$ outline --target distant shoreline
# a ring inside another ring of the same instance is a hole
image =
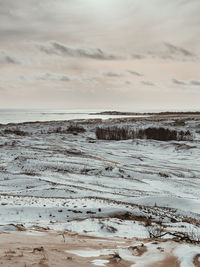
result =
[[[40,122],[63,121],[71,121],[71,122],[75,121],[108,120],[114,120],[118,119],[125,120],[130,120],[134,119],[134,120],[151,117],[164,117],[164,118],[172,116],[200,116],[200,111],[172,111],[150,112],[140,112],[118,111],[108,111],[110,110],[104,111],[88,111],[80,114],[80,110],[76,112],[72,113],[68,113],[63,111],[58,112],[58,111],[48,113],[43,111],[37,110],[39,111],[31,114],[28,110],[24,111],[17,112],[15,111],[11,112],[7,112],[0,113],[0,125],[13,124],[27,123],[36,122]]]
[[[13,126],[27,125],[38,124],[42,125],[43,124],[56,124],[71,123],[69,124],[78,123],[90,124],[93,123],[103,123],[110,124],[108,123],[119,121],[119,122],[126,121],[135,121],[146,120],[155,121],[171,119],[183,120],[194,119],[200,119],[200,112],[162,112],[158,113],[139,113],[129,114],[129,116],[118,114],[124,117],[117,117],[117,113],[115,118],[114,116],[116,115],[111,115],[114,117],[102,118],[91,118],[93,117],[84,118],[68,119],[56,120],[50,119],[52,120],[42,120],[26,121],[16,122],[0,123],[0,127]],[[105,114],[105,116],[110,116],[106,114]],[[103,114],[100,115],[103,116]]]
[[[94,113],[90,113],[90,115],[114,115],[118,116],[119,115],[124,115],[122,116],[126,115],[131,116],[131,115],[135,116],[146,115],[200,115],[200,111],[192,112],[194,111],[182,112],[172,112],[168,111],[162,112],[131,112],[112,111],[103,111],[105,112]]]

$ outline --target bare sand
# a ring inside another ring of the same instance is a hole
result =
[[[36,266],[43,267],[52,267],[57,266],[62,267],[66,266],[71,267],[75,267],[84,265],[84,267],[91,266],[95,266],[92,260],[107,260],[105,266],[117,266],[122,267],[131,266],[135,262],[130,262],[123,259],[117,258],[114,252],[108,253],[107,255],[95,256],[89,255],[88,252],[96,250],[97,251],[103,249],[116,249],[120,247],[126,247],[132,250],[135,248],[138,253],[136,256],[143,257],[143,254],[148,252],[144,242],[150,242],[150,240],[144,240],[120,238],[104,238],[92,237],[81,235],[71,232],[61,233],[51,232],[47,232],[12,232],[8,233],[4,232],[0,233],[0,266],[9,267],[27,267],[31,266],[36,267]],[[171,255],[166,251],[164,254],[164,260],[151,264],[145,263],[143,267],[147,266],[151,267],[155,266],[160,267],[176,267],[181,266],[175,256]],[[85,250],[87,256],[80,256],[73,252],[78,250],[79,251]],[[133,246],[134,242],[140,242],[141,240],[142,247],[138,248]],[[159,254],[159,247],[161,243],[157,243],[158,252]]]
[[[63,267],[65,266],[72,267],[84,265],[85,266],[94,266],[91,260],[98,259],[111,259],[111,266],[114,266],[114,259],[112,262],[113,255],[109,255],[101,257],[80,257],[66,251],[73,250],[87,250],[112,249],[117,247],[117,245],[121,244],[122,240],[117,238],[109,239],[94,238],[86,236],[82,236],[74,233],[60,234],[61,233],[34,232],[30,233],[26,232],[14,232],[10,233],[0,233],[0,266],[8,267],[27,267],[31,266],[50,267],[56,266]],[[129,266],[131,264],[122,260],[117,266]],[[125,241],[127,244],[131,241]]]

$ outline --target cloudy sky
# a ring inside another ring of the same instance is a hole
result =
[[[142,110],[199,109],[200,87],[200,0],[194,0],[55,0],[0,0],[0,108],[37,108],[82,109],[120,109],[136,111]]]

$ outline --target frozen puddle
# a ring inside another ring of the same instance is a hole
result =
[[[96,266],[106,266],[107,262],[108,263],[110,262],[107,260],[103,260],[95,259],[97,260],[92,260],[94,261],[90,262]]]

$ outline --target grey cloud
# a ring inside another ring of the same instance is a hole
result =
[[[142,59],[140,60],[147,58],[158,58],[165,59],[182,61],[186,61],[191,60],[191,61],[198,60],[199,58],[199,56],[189,50],[184,48],[180,46],[177,46],[173,44],[165,42],[164,43],[160,42],[162,43],[159,43],[152,48],[151,49],[151,45],[148,49],[147,46],[141,54],[129,55],[129,58],[136,59]]]
[[[135,71],[129,70],[128,70],[129,73],[136,76],[141,77],[145,75],[143,74]]]
[[[130,85],[131,83],[131,81],[127,81],[129,80],[125,81],[125,84]]]
[[[149,57],[166,59],[172,60],[185,61],[191,61],[198,60],[199,58],[199,56],[189,50],[179,46],[173,45],[175,44],[167,43],[166,42],[158,46],[154,46],[156,47],[152,49],[146,54],[146,57],[151,56]]]
[[[200,86],[200,80],[192,80],[191,79],[190,84],[196,86]]]
[[[107,72],[103,72],[104,77],[105,76],[112,77],[122,77],[125,75],[122,73],[110,71],[105,71]]]
[[[144,54],[132,54],[130,57],[134,59],[142,59],[146,57]]]
[[[185,81],[179,80],[175,78],[173,78],[172,81],[174,84],[181,85],[187,85],[187,83]]]
[[[19,38],[38,37],[43,40],[55,39],[59,36],[62,41],[64,36],[69,40],[74,40],[80,43],[86,40],[94,44],[104,43],[108,47],[112,49],[113,45],[121,49],[126,44],[126,52],[133,58],[139,59],[144,56],[139,52],[149,51],[156,44],[160,44],[166,40],[165,48],[173,53],[180,47],[179,53],[184,54],[185,58],[189,56],[188,52],[197,50],[200,51],[199,44],[200,26],[200,1],[192,0],[188,1],[182,0],[153,0],[149,1],[143,0],[83,0],[42,0],[22,0],[18,1],[10,0],[0,0],[0,35],[2,39]],[[185,45],[189,47],[190,49],[185,49]]]
[[[188,57],[195,57],[195,54],[194,54],[188,50],[184,49],[184,48],[173,45],[169,43],[164,43],[164,44],[169,51],[169,54],[172,55],[178,55],[176,54]]]
[[[176,45],[166,42],[158,44],[154,47],[149,49],[148,51],[144,50],[142,54],[132,55],[128,56],[131,58],[136,59],[143,59],[151,57],[156,58],[166,59],[183,61],[193,60],[191,61],[198,60],[199,58],[199,56],[189,50],[184,48],[185,47],[177,46]]]
[[[187,86],[191,85],[194,86],[200,86],[200,80],[183,80],[185,81],[181,80],[178,80],[174,78],[173,80],[172,78],[172,82],[178,85],[182,85]]]
[[[7,91],[10,91],[20,89],[20,88],[13,86],[9,86],[9,85],[5,87],[0,86],[0,91],[5,91],[3,92]]]
[[[4,51],[0,51],[0,63],[3,64],[19,64],[21,63],[19,59],[15,56],[11,54],[7,53],[9,52]]]
[[[142,84],[149,86],[155,86],[155,84],[153,82],[149,81],[141,81]]]
[[[49,81],[62,81],[67,82],[71,80],[72,79],[68,76],[64,74],[50,73],[40,73],[33,76],[38,80]]]
[[[16,75],[18,76],[14,76],[8,77],[0,76],[0,81],[5,82],[16,82],[27,81],[27,79],[22,75]]]
[[[50,55],[53,54],[61,56],[72,57],[80,57],[96,59],[103,60],[113,60],[123,58],[120,56],[109,53],[106,52],[98,48],[86,47],[74,47],[66,45],[65,44],[54,41],[52,41],[47,43],[38,45],[40,50],[45,53]]]

